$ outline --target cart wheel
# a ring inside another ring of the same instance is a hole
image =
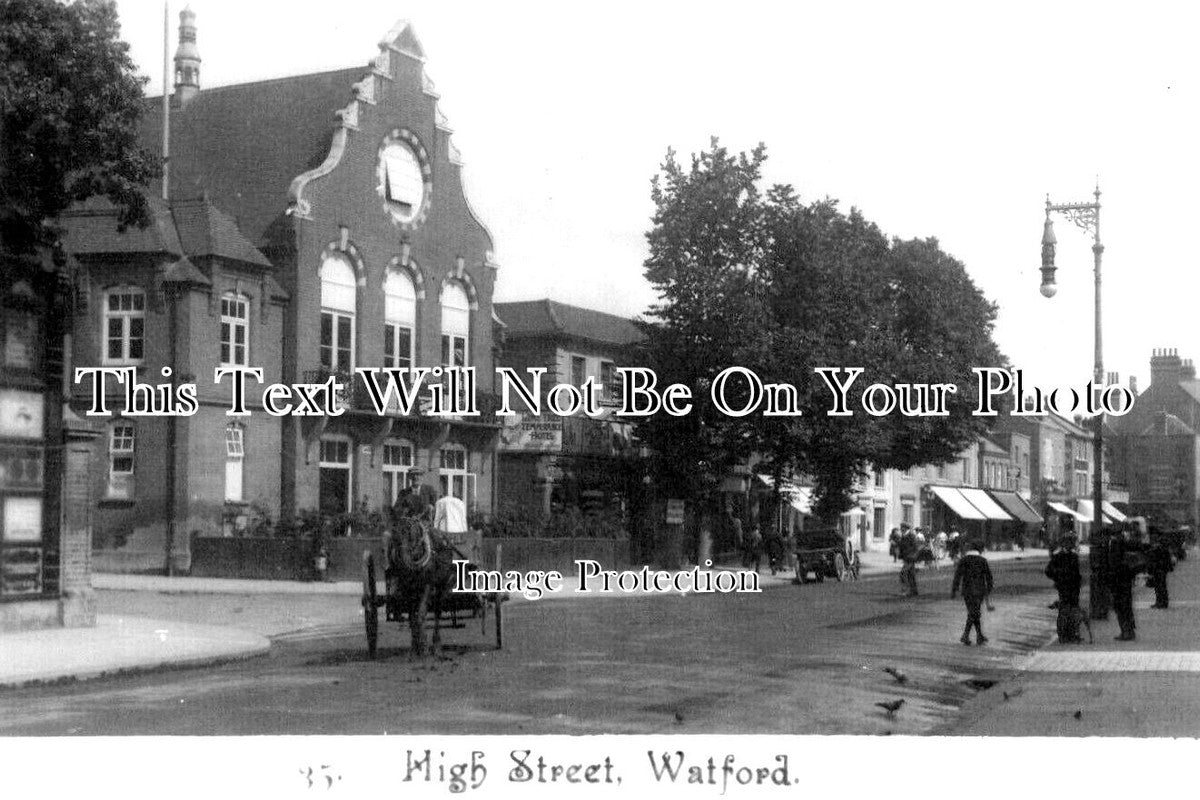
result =
[[[364,578],[364,588],[362,602],[368,653],[370,658],[374,658],[377,650],[379,619],[379,609],[373,556],[367,551],[364,555],[365,573]]]
[[[499,650],[503,649],[503,615],[502,611],[503,605],[503,599],[498,593],[494,601],[496,649]]]
[[[844,557],[840,554],[836,554],[834,561],[834,575],[839,582],[845,581],[846,576],[846,565]]]

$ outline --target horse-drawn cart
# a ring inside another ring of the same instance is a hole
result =
[[[496,648],[503,648],[503,604],[508,597],[503,591],[455,592],[456,560],[467,561],[465,573],[477,571],[482,548],[476,534],[457,535],[432,530],[428,523],[414,519],[407,521],[385,537],[382,552],[365,551],[363,557],[365,570],[362,601],[368,653],[373,658],[376,654],[379,635],[380,609],[384,609],[384,622],[408,622],[412,635],[412,653],[419,656],[425,652],[424,623],[433,622],[433,650],[439,647],[441,627],[465,628],[470,621],[478,620],[483,634],[487,633],[488,611],[491,606]],[[497,545],[493,564],[487,568],[499,573],[501,548]],[[383,564],[384,591],[379,591],[377,566]]]
[[[796,583],[807,583],[811,573],[816,581],[821,582],[827,577],[841,581],[849,579],[857,580],[859,576],[860,564],[859,556],[850,543],[836,530],[808,530],[798,533],[795,553],[796,559]]]

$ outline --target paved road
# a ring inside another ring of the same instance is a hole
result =
[[[476,625],[450,633],[442,660],[410,662],[405,632],[392,623],[385,626],[378,659],[367,660],[356,599],[343,597],[242,597],[101,592],[103,613],[146,613],[243,627],[271,634],[292,627],[308,629],[276,636],[269,656],[225,666],[126,676],[82,684],[0,692],[0,735],[249,734],[779,733],[914,734],[945,726],[980,686],[1010,675],[1016,658],[1049,639],[1053,613],[1044,608],[1051,596],[1038,560],[998,565],[997,611],[984,617],[993,644],[980,648],[959,645],[964,606],[947,598],[950,572],[922,573],[922,598],[901,600],[894,575],[853,583],[774,587],[758,595],[707,595],[555,600],[510,604],[506,612],[506,650],[495,651]],[[902,697],[907,703],[893,719],[873,704]],[[882,669],[898,667],[909,679],[901,686]]]

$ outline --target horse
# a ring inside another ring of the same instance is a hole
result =
[[[411,654],[415,657],[426,655],[425,620],[428,612],[432,611],[434,616],[434,629],[431,648],[428,654],[436,656],[440,648],[440,618],[444,603],[451,590],[454,577],[453,561],[456,556],[454,548],[439,537],[431,534],[427,524],[416,518],[404,518],[397,521],[392,531],[385,535],[385,550],[388,562],[387,573],[389,595],[398,598],[398,611],[407,614],[411,633]]]

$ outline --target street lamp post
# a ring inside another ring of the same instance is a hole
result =
[[[1104,380],[1102,346],[1101,262],[1104,248],[1100,239],[1100,190],[1098,184],[1094,192],[1095,202],[1054,204],[1046,197],[1046,214],[1042,244],[1042,283],[1040,289],[1042,295],[1048,298],[1055,296],[1056,289],[1054,277],[1056,240],[1051,219],[1051,212],[1061,213],[1077,226],[1093,234],[1095,301],[1095,323],[1094,384],[1102,387]],[[1103,572],[1103,559],[1097,551],[1097,545],[1102,544],[1099,535],[1102,528],[1103,474],[1103,414],[1098,412],[1095,418],[1093,492],[1093,526],[1089,551],[1089,610],[1091,619],[1107,619],[1111,601]]]

